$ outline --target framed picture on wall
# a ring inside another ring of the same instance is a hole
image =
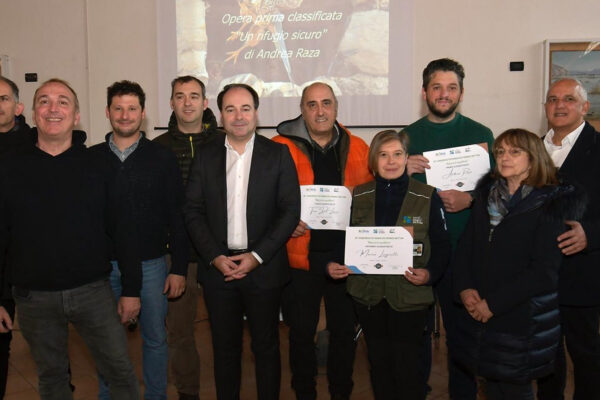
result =
[[[545,40],[545,59],[544,100],[549,86],[552,82],[562,78],[574,78],[581,81],[588,94],[588,99],[590,103],[590,108],[585,118],[588,121],[598,130],[600,127],[600,38],[595,39],[573,40]]]

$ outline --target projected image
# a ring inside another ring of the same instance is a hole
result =
[[[180,0],[176,2],[177,30],[177,69],[179,75],[188,74],[200,77],[207,85],[208,96],[213,98],[224,85],[235,82],[251,84],[262,98],[297,97],[305,85],[316,80],[325,81],[333,87],[337,95],[389,95],[389,0]]]

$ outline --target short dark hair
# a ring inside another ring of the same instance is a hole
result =
[[[217,104],[220,111],[222,111],[223,99],[224,95],[231,89],[239,88],[247,90],[251,95],[253,99],[254,107],[256,110],[259,106],[259,97],[256,91],[249,85],[241,83],[234,83],[226,85],[218,95],[217,100]]]
[[[19,89],[17,85],[11,80],[5,77],[1,76],[0,77],[0,82],[3,82],[7,84],[11,89],[15,102],[18,103],[19,101]]]
[[[206,89],[205,85],[202,81],[195,77],[190,75],[186,75],[184,76],[180,76],[172,80],[171,85],[171,89],[172,89],[170,98],[173,99],[175,85],[177,84],[181,84],[186,83],[193,81],[199,84],[201,88],[202,96],[203,99],[207,98],[206,97]]]
[[[377,133],[373,138],[369,147],[368,160],[368,166],[373,175],[377,175],[378,163],[378,154],[382,145],[393,140],[398,140],[401,144],[406,155],[408,157],[409,136],[406,132],[393,130],[384,130]]]
[[[62,85],[68,89],[74,96],[74,100],[75,110],[79,112],[79,103],[77,94],[67,81],[59,78],[51,78],[46,81],[39,86],[36,90],[34,94],[32,109],[34,109],[38,93],[41,88],[49,84],[54,83]]]
[[[114,83],[107,88],[107,107],[111,106],[113,97],[118,96],[128,95],[132,95],[138,97],[140,105],[143,111],[145,107],[145,99],[146,97],[144,91],[138,83],[127,80],[123,80]]]
[[[461,92],[463,89],[463,82],[465,75],[464,69],[462,65],[456,61],[452,59],[446,58],[442,58],[430,62],[423,71],[423,89],[427,89],[429,83],[434,73],[440,71],[449,72],[447,71],[453,72],[457,75]]]
[[[528,154],[530,165],[529,176],[522,182],[528,185],[539,188],[548,185],[553,185],[558,183],[557,170],[551,158],[547,152],[542,139],[533,133],[524,129],[516,128],[506,130],[496,138],[492,146],[492,151],[496,157],[496,153],[503,143],[522,150]],[[497,179],[501,177],[498,168],[497,162],[493,174]]]

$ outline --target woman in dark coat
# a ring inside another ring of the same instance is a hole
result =
[[[471,217],[458,246],[453,264],[455,294],[464,306],[464,313],[457,322],[459,334],[453,339],[459,361],[472,372],[486,379],[487,399],[534,400],[531,380],[551,373],[560,336],[559,313],[557,295],[558,273],[562,257],[555,238],[566,229],[565,220],[575,220],[583,214],[583,202],[573,186],[559,183],[555,168],[540,139],[533,133],[520,129],[511,129],[501,134],[495,141],[492,148],[497,163],[494,171],[481,180],[474,194]]]

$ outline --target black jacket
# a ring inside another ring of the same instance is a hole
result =
[[[484,178],[475,191],[471,217],[459,242],[453,262],[454,274],[454,291],[457,301],[461,291],[472,288],[477,290],[481,298],[486,300],[493,316],[486,324],[475,321],[464,308],[457,322],[457,334],[447,339],[455,346],[455,357],[471,371],[484,377],[504,381],[525,382],[551,373],[560,335],[560,326],[558,306],[558,277],[562,256],[557,246],[556,237],[565,230],[564,219],[580,219],[585,209],[584,196],[569,185],[550,186],[536,189],[514,206],[491,233],[487,201],[492,180],[489,176]]]
[[[215,137],[216,129],[216,119],[209,107],[203,112],[203,122],[204,130],[198,133],[188,134],[179,131],[176,118],[173,112],[169,121],[168,131],[153,139],[153,140],[170,149],[176,156],[182,175],[184,186],[187,182],[190,168],[198,147],[210,141]]]
[[[300,194],[296,170],[287,146],[282,145],[256,134],[247,189],[246,211],[248,246],[248,251],[254,251],[263,259],[263,264],[251,271],[245,279],[249,280],[261,289],[270,289],[282,286],[289,278],[289,267],[285,244],[298,223],[300,214]],[[192,242],[202,257],[199,266],[199,279],[206,285],[217,287],[225,287],[223,276],[215,267],[209,264],[216,256],[228,254],[227,229],[228,214],[227,207],[226,151],[224,144],[225,135],[219,132],[216,138],[206,145],[200,147],[191,169],[186,195],[185,220]]]
[[[209,107],[203,112],[203,125],[204,129],[202,132],[191,134],[182,133],[178,128],[177,120],[173,111],[169,121],[168,131],[156,137],[153,141],[165,146],[175,154],[181,173],[183,184],[187,185],[190,170],[192,162],[198,151],[199,147],[213,140],[216,136],[216,119]],[[188,258],[190,262],[197,262],[200,258],[197,252],[188,236]]]
[[[171,253],[171,273],[185,275],[187,271],[188,255],[188,246],[182,211],[184,200],[184,191],[179,168],[172,152],[160,145],[147,139],[142,131],[142,136],[136,149],[122,162],[111,150],[108,143],[111,133],[106,135],[106,141],[90,148],[90,150],[105,158],[116,178],[119,173],[128,182],[132,204],[132,211],[138,235],[140,259],[144,261],[161,257],[167,253],[167,244]]]
[[[52,291],[71,289],[108,277],[111,270],[110,260],[111,248],[114,242],[116,256],[121,267],[124,296],[137,297],[141,286],[141,268],[137,252],[133,225],[130,214],[117,205],[126,197],[126,187],[122,181],[115,181],[105,161],[84,146],[86,135],[81,131],[73,131],[73,145],[61,154],[53,156],[37,148],[37,128],[30,130],[32,142],[3,158],[0,163],[0,265],[6,262],[8,278],[13,285],[24,289]]]
[[[15,118],[15,126],[9,131],[4,133],[0,133],[0,155],[4,154],[16,148],[25,145],[31,144],[30,129],[29,125],[27,124],[23,115],[20,115]]]
[[[583,130],[559,170],[560,174],[584,189],[590,205],[581,219],[581,224],[585,232],[588,243],[587,248],[576,254],[564,257],[559,280],[559,299],[561,305],[576,306],[600,306],[600,134],[587,121]]]

